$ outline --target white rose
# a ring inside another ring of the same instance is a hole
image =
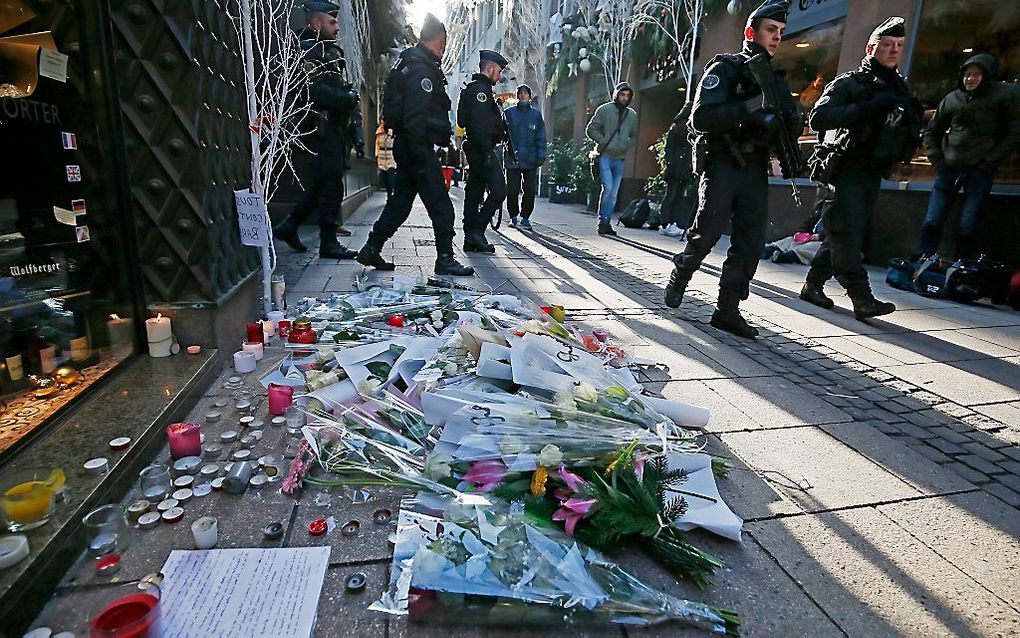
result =
[[[536,461],[539,466],[548,468],[551,467],[558,467],[563,459],[563,455],[560,449],[556,445],[548,444],[542,448],[537,457]]]
[[[440,321],[443,319],[443,315],[442,311],[437,309],[431,312],[430,316],[433,321]]]
[[[593,403],[598,400],[598,392],[596,388],[588,382],[582,381],[576,387],[575,385],[574,395],[576,399],[584,402]]]
[[[452,458],[448,455],[444,453],[433,453],[426,458],[424,466],[424,472],[427,477],[436,481],[448,477],[451,473],[451,466]]]

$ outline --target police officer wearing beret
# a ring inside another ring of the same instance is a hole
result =
[[[749,295],[749,283],[755,274],[767,229],[767,179],[770,152],[776,148],[780,128],[784,123],[796,136],[801,130],[800,116],[780,70],[774,70],[780,97],[786,102],[776,114],[763,109],[763,92],[745,64],[754,55],[766,54],[769,59],[776,54],[787,19],[788,2],[767,0],[750,14],[744,32],[745,41],[741,53],[716,56],[707,66],[696,94],[690,122],[697,135],[695,172],[700,174],[698,210],[684,251],[673,258],[675,264],[665,291],[665,303],[672,308],[679,307],[690,279],[732,221],[731,244],[722,268],[717,308],[710,322],[712,326],[746,338],[755,338],[758,333],[739,313],[738,304]]]
[[[494,98],[493,89],[508,61],[496,51],[482,49],[479,53],[479,73],[475,73],[460,93],[457,114],[458,125],[465,130],[465,140],[463,146],[470,169],[465,189],[464,212],[464,250],[468,252],[495,252],[495,248],[487,242],[484,232],[493,214],[502,204],[506,196],[507,188],[500,156],[495,151],[497,144],[505,139],[505,128],[502,112]]]
[[[365,244],[357,255],[357,261],[380,270],[394,270],[394,264],[385,260],[381,254],[382,247],[409,217],[415,197],[420,197],[432,222],[437,252],[435,274],[462,276],[473,275],[475,270],[459,263],[453,255],[454,211],[435,146],[448,147],[451,142],[450,114],[451,102],[445,89],[446,79],[440,64],[447,42],[446,26],[434,16],[428,13],[422,27],[418,44],[402,51],[386,80],[383,102],[383,119],[394,132],[393,154],[397,167],[393,196],[388,199]]]
[[[358,108],[358,96],[344,80],[345,62],[342,49],[337,44],[338,23],[335,15],[339,8],[334,2],[314,1],[305,3],[308,25],[300,34],[300,44],[309,78],[309,93],[316,130],[303,139],[313,152],[310,175],[303,175],[305,191],[290,214],[274,231],[275,235],[296,251],[304,252],[308,249],[300,240],[297,230],[303,220],[315,211],[320,230],[319,258],[353,259],[356,253],[341,246],[337,240],[338,218],[344,195],[343,175],[351,143],[350,125]]]
[[[832,308],[834,304],[823,292],[823,284],[834,275],[851,300],[856,318],[860,320],[895,312],[894,304],[875,300],[861,256],[866,231],[883,178],[897,162],[910,160],[918,143],[922,120],[922,106],[911,94],[897,67],[904,46],[905,30],[903,18],[895,17],[886,20],[873,31],[866,46],[866,54],[857,70],[841,75],[827,85],[811,112],[809,123],[820,135],[811,160],[812,178],[834,188],[834,202],[823,214],[822,222],[828,234],[821,248],[813,259],[800,298],[823,308]]]

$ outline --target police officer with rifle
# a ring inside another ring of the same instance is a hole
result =
[[[828,234],[810,267],[800,298],[823,308],[832,308],[834,303],[823,291],[823,284],[834,275],[852,301],[855,317],[862,320],[895,312],[895,304],[875,300],[861,259],[864,238],[882,179],[898,162],[910,160],[918,144],[922,121],[922,106],[912,95],[897,68],[904,47],[905,29],[903,17],[890,17],[871,33],[860,68],[838,77],[826,86],[810,115],[810,126],[819,133],[819,141],[810,160],[812,178],[834,188],[834,203],[823,213],[822,222]]]
[[[386,79],[383,103],[383,119],[394,131],[394,158],[397,165],[396,180],[393,196],[388,199],[365,244],[357,255],[357,261],[380,270],[394,270],[394,264],[381,257],[381,249],[407,219],[416,196],[420,197],[432,222],[437,252],[435,274],[465,276],[475,274],[473,269],[458,262],[453,253],[454,211],[435,147],[450,147],[452,134],[449,118],[451,103],[445,88],[446,80],[440,64],[447,42],[446,26],[434,16],[428,13],[421,30],[418,44],[403,51]]]
[[[475,73],[469,82],[465,84],[460,93],[457,112],[457,124],[465,130],[465,140],[463,146],[470,169],[465,190],[464,209],[464,251],[469,252],[496,252],[494,246],[488,243],[485,237],[485,229],[493,215],[502,204],[506,196],[507,188],[500,155],[496,151],[497,144],[508,138],[505,120],[493,94],[493,89],[508,61],[499,52],[482,49],[479,53],[479,73]]]
[[[700,175],[698,210],[684,252],[673,257],[674,267],[665,291],[665,304],[673,308],[679,307],[689,281],[732,220],[731,245],[722,268],[717,308],[710,322],[712,326],[745,338],[754,338],[759,334],[739,313],[738,304],[749,295],[749,283],[755,274],[767,229],[767,184],[770,152],[778,153],[785,178],[792,179],[799,176],[803,167],[795,142],[802,129],[801,119],[781,71],[770,64],[780,42],[787,18],[788,4],[785,0],[766,0],[750,14],[744,32],[745,41],[741,53],[716,56],[707,66],[697,92],[689,124],[697,136],[695,147],[695,172]]]

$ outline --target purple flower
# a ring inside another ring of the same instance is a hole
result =
[[[505,478],[507,474],[507,467],[498,459],[475,461],[461,479],[465,482],[473,485],[477,488],[475,491],[481,493],[487,493],[500,484]]]
[[[585,481],[579,476],[562,467],[559,470],[560,477],[570,490],[575,493],[581,491],[581,489],[587,485]]]
[[[596,503],[597,499],[586,499],[570,498],[563,502],[560,508],[555,511],[551,517],[553,521],[565,521],[565,531],[567,535],[572,537],[577,524],[591,509]]]

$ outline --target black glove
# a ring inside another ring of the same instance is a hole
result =
[[[781,125],[778,116],[775,115],[765,110],[758,110],[747,116],[744,121],[747,126],[764,140],[771,141],[775,139],[778,134]]]
[[[872,118],[885,116],[897,106],[901,104],[902,100],[899,96],[893,93],[885,92],[874,96],[870,99],[859,104],[866,117]]]
[[[365,151],[363,146],[359,145],[356,149],[356,157],[359,159],[364,159],[365,155]]]

